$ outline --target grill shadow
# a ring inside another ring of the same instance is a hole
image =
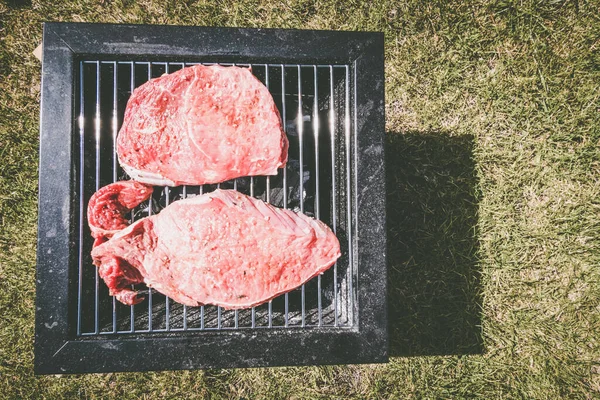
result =
[[[478,235],[478,217],[479,187],[473,159],[474,137],[470,135],[453,135],[449,132],[388,132],[386,155],[387,170],[386,183],[387,188],[388,270],[388,295],[390,350],[390,356],[404,356],[470,354],[483,353],[481,330],[481,295]]]

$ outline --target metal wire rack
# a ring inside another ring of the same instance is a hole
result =
[[[240,178],[217,185],[166,187],[157,187],[149,200],[131,212],[131,221],[159,212],[173,201],[211,191],[218,187],[234,189],[277,206],[303,212],[327,223],[339,237],[343,255],[332,268],[293,291],[280,296],[265,304],[245,310],[228,311],[216,306],[186,307],[153,290],[139,285],[136,289],[148,292],[143,302],[134,306],[123,305],[110,296],[91,261],[92,241],[86,219],[86,207],[90,196],[101,187],[115,181],[129,179],[118,164],[115,145],[127,100],[134,89],[148,80],[197,63],[187,62],[80,60],[78,78],[79,173],[78,184],[80,193],[77,292],[77,336],[259,328],[263,329],[351,327],[356,293],[355,271],[352,271],[352,219],[350,214],[352,197],[351,161],[353,110],[351,106],[351,67],[347,65],[265,64],[220,64],[247,67],[269,88],[279,110],[290,144],[288,165],[275,176],[257,176]]]

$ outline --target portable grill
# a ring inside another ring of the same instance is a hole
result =
[[[42,86],[35,362],[36,373],[65,373],[378,362],[387,361],[385,229],[383,141],[384,133],[383,75],[383,35],[374,33],[91,24],[45,23]],[[91,260],[92,242],[86,218],[87,201],[97,189],[118,180],[129,179],[118,164],[114,146],[127,101],[134,88],[150,79],[197,63],[246,66],[268,87],[279,109],[290,144],[289,161],[277,176],[240,178],[217,185],[156,187],[151,198],[131,212],[131,221],[155,213],[172,202],[219,188],[231,188],[281,207],[300,211],[326,222],[339,238],[343,255],[332,268],[295,290],[249,310],[228,311],[216,306],[186,307],[143,285],[135,288],[146,292],[145,301],[134,306],[125,306],[110,297]]]

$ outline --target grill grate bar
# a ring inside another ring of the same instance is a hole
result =
[[[300,173],[299,188],[300,210],[302,212],[304,212],[304,200],[303,202],[304,194],[304,185],[303,181],[304,173],[304,168],[303,163],[304,159],[303,155],[304,125],[302,107],[302,82],[301,69],[299,65],[297,69],[298,73],[298,77],[297,81],[298,89],[298,106],[297,123],[297,127],[299,143],[299,167]]]
[[[113,182],[117,182],[118,178],[117,146],[118,122],[118,89],[117,85],[118,79],[118,67],[116,62],[114,62],[113,67],[113,99],[112,122],[113,156]]]
[[[101,83],[100,64],[98,61],[96,64],[96,105],[95,109],[94,130],[96,157],[95,180],[95,190],[98,191],[100,184],[100,129],[100,124],[101,120],[100,111],[100,93]]]
[[[300,173],[299,188],[300,210],[304,214],[304,153],[303,149],[304,141],[304,122],[302,108],[302,75],[301,67],[297,66],[298,77],[297,81],[298,87],[298,110],[297,121],[299,144],[299,167]],[[301,324],[304,328],[305,324],[305,283],[301,287]]]
[[[251,327],[254,328],[256,327],[256,307],[252,307],[251,312]],[[250,179],[250,196],[253,197],[254,197],[254,177],[251,176]]]
[[[148,329],[151,333],[153,330],[153,289],[148,287]],[[148,211],[147,215],[149,216],[153,215],[153,198],[151,195],[148,201]],[[148,75],[147,77],[149,81],[152,77],[152,63],[148,61],[147,65],[148,69]]]
[[[95,190],[97,191],[100,186],[100,122],[101,118],[100,113],[100,85],[101,87],[100,63],[96,62],[96,102],[94,132],[96,149],[95,178]],[[100,279],[97,267],[95,270],[95,317],[94,315],[95,331],[96,335],[100,331],[99,322],[99,281]]]
[[[267,175],[266,180],[266,202],[269,203],[271,202],[270,194],[271,190],[271,177]],[[269,65],[265,63],[265,85],[270,92],[269,68]],[[272,301],[268,301],[268,326],[271,327],[272,325]],[[255,317],[255,306],[252,309],[252,328],[256,328]],[[252,195],[253,197],[253,185],[251,185]],[[251,179],[253,183],[253,178],[251,178]]]
[[[156,328],[151,331],[147,329],[138,329],[134,332],[127,330],[119,330],[115,332],[107,331],[101,331],[97,333],[91,332],[82,332],[79,336],[85,337],[104,336],[108,336],[116,334],[121,335],[128,335],[142,333],[160,333],[183,332],[216,331],[233,331],[241,329],[230,326],[224,326],[220,328],[214,327],[207,327],[203,328],[197,327],[188,327],[187,329],[181,328],[172,328],[168,330],[164,328]],[[255,329],[264,330],[271,328],[283,328],[278,326],[270,327],[257,325]],[[303,328],[298,325],[292,326],[289,328]],[[307,325],[306,327],[312,328],[318,326]]]
[[[334,89],[334,78],[333,67],[330,67],[330,119],[331,145],[331,159],[336,160],[335,143],[335,124],[336,120],[335,116]],[[336,173],[335,162],[332,161],[332,206],[333,210],[332,215],[332,227],[334,234],[337,234],[336,217],[337,213],[336,212]],[[334,278],[333,276],[334,284],[334,326],[338,326],[338,283],[337,279],[338,273],[338,265],[337,261],[334,265]]]
[[[315,65],[313,69],[314,77],[314,83],[313,81],[314,89],[313,114],[313,129],[315,149],[315,217],[320,220],[320,201],[319,194],[320,190],[319,185],[319,159],[320,155],[319,150],[319,126],[318,93],[318,69]],[[317,278],[317,288],[318,292],[317,296],[318,326],[322,326],[322,297],[321,299],[322,274],[319,274]]]
[[[168,331],[170,328],[170,319],[171,315],[170,310],[170,298],[167,296],[165,296],[165,318],[166,330]],[[168,187],[164,187],[165,197],[165,206],[168,206],[170,202],[170,191]]]
[[[135,88],[135,66],[133,62],[131,62],[131,66],[130,87],[130,93],[134,93],[133,92]],[[135,330],[135,306],[131,304],[130,309],[130,325],[132,334]],[[131,222],[133,223],[135,220],[135,214],[133,210],[132,209],[131,216]],[[133,286],[132,284],[132,288],[133,290]]]
[[[205,62],[152,62],[155,64],[172,64],[188,66],[200,64],[205,65],[215,65],[230,66],[234,65],[242,67],[253,67],[257,65],[265,65],[269,67],[291,67],[295,68],[299,66],[302,67],[311,68],[315,67],[320,68],[329,68],[331,67],[339,69],[344,69],[348,66],[345,64],[284,64],[278,63],[256,64],[241,63]],[[97,61],[85,60],[81,63],[88,64],[95,64],[99,62],[102,64],[109,64],[116,63],[120,65],[130,65],[132,61],[121,61],[103,60]],[[133,61],[134,65],[147,65],[148,61]]]
[[[201,328],[204,329],[204,306],[200,306],[200,320]],[[187,322],[187,306],[184,306],[184,328],[189,329]],[[200,195],[203,194],[203,185],[200,185],[198,189]],[[181,63],[182,68],[188,67],[189,63]],[[185,196],[186,199],[187,197],[187,186],[184,186]]]
[[[80,157],[79,196],[80,200],[79,209],[79,244],[78,248],[79,252],[78,265],[78,281],[77,330],[77,334],[80,335],[82,331],[82,302],[83,280],[83,238],[84,216],[84,140],[84,134],[85,130],[84,123],[84,79],[83,62],[79,62],[80,72],[80,78],[79,82],[80,86],[80,113],[79,120],[80,146]]]
[[[83,267],[86,263],[84,222],[80,225],[77,334],[81,336],[113,334],[221,330],[252,328],[348,327],[352,325],[353,295],[354,288],[353,275],[346,263],[354,258],[344,250],[352,246],[354,224],[351,220],[352,192],[351,153],[351,129],[356,117],[351,106],[350,66],[319,65],[253,64],[253,72],[271,92],[281,112],[283,128],[290,140],[290,161],[278,176],[236,178],[223,184],[175,188],[165,187],[158,191],[139,209],[132,211],[131,221],[154,214],[177,199],[201,194],[216,187],[236,189],[280,207],[298,210],[330,224],[336,234],[340,234],[344,256],[325,274],[318,275],[314,280],[259,307],[231,311],[212,306],[189,307],[172,302],[169,297],[137,285],[136,289],[145,294],[147,303],[130,306],[128,316],[120,315],[125,308],[113,298],[107,300],[96,267],[93,275]],[[95,189],[109,182],[125,178],[118,164],[116,153],[116,140],[127,94],[124,88],[131,93],[139,85],[155,76],[172,72],[191,64],[162,62],[84,61],[80,62],[80,166],[79,186],[82,194],[93,189],[94,183],[85,180],[92,170],[85,166],[85,157],[95,153]],[[85,221],[85,196],[81,195],[80,220]],[[93,292],[95,298],[86,300],[86,294]],[[328,115],[322,118],[321,111]]]
[[[200,315],[201,329],[203,329],[205,328],[205,307],[203,306],[201,306],[200,311],[201,317]]]
[[[282,121],[285,133],[287,134],[286,120],[286,105],[285,74],[285,69],[282,63],[281,68],[281,85],[282,117]],[[287,203],[288,199],[287,192],[287,164],[283,169],[283,208],[287,208]]]
[[[166,330],[169,331],[170,329],[171,310],[170,309],[170,298],[167,296],[165,296],[165,322]],[[165,197],[165,206],[168,206],[170,202],[170,191],[169,187],[165,187],[164,189]],[[169,65],[168,63],[164,63],[165,67],[165,73],[168,74],[169,72]]]
[[[186,305],[183,305],[183,329],[184,331],[188,329],[187,321],[188,315],[188,310]],[[184,185],[182,191],[182,195],[185,200],[187,197],[187,185]]]
[[[285,96],[286,98],[285,81],[285,67],[282,63],[281,68],[281,80],[282,84],[281,88],[282,106],[282,117],[284,129],[287,135],[286,118],[286,103]],[[288,197],[287,193],[288,189],[287,182],[287,163],[283,170],[283,208],[287,210],[288,202]],[[289,322],[289,294],[285,292],[284,299],[285,304],[284,315],[284,326],[288,328]]]
[[[113,163],[113,173],[112,179],[115,183],[118,179],[118,172],[117,153],[116,149],[117,145],[116,142],[118,130],[118,98],[117,93],[118,71],[118,67],[116,62],[114,62],[113,67],[113,104],[112,121]],[[116,299],[113,295],[112,300],[112,317],[113,327],[112,332],[115,333],[117,332],[117,308]]]
[[[239,325],[239,314],[237,308],[234,312],[234,327],[237,329]],[[233,187],[234,188],[232,189],[237,191],[237,179],[234,179]],[[236,63],[232,63],[232,66],[236,66]],[[244,64],[239,64],[242,65]]]

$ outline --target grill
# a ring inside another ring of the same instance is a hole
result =
[[[40,204],[37,277],[35,365],[36,373],[59,373],[374,362],[387,361],[387,344],[385,290],[385,209],[383,201],[383,68],[382,36],[366,33],[53,23],[44,25],[40,166]],[[152,197],[131,212],[131,221],[156,213],[174,201],[221,188],[233,189],[283,208],[304,212],[328,224],[340,240],[342,255],[332,268],[291,292],[251,309],[228,311],[216,306],[186,307],[143,285],[135,287],[146,294],[144,302],[127,307],[111,297],[91,261],[92,242],[86,217],[87,204],[93,192],[110,183],[129,178],[119,166],[115,151],[115,141],[128,99],[134,89],[150,79],[194,64],[247,66],[269,89],[279,110],[290,143],[288,163],[276,176],[243,177],[216,185],[156,187]]]

